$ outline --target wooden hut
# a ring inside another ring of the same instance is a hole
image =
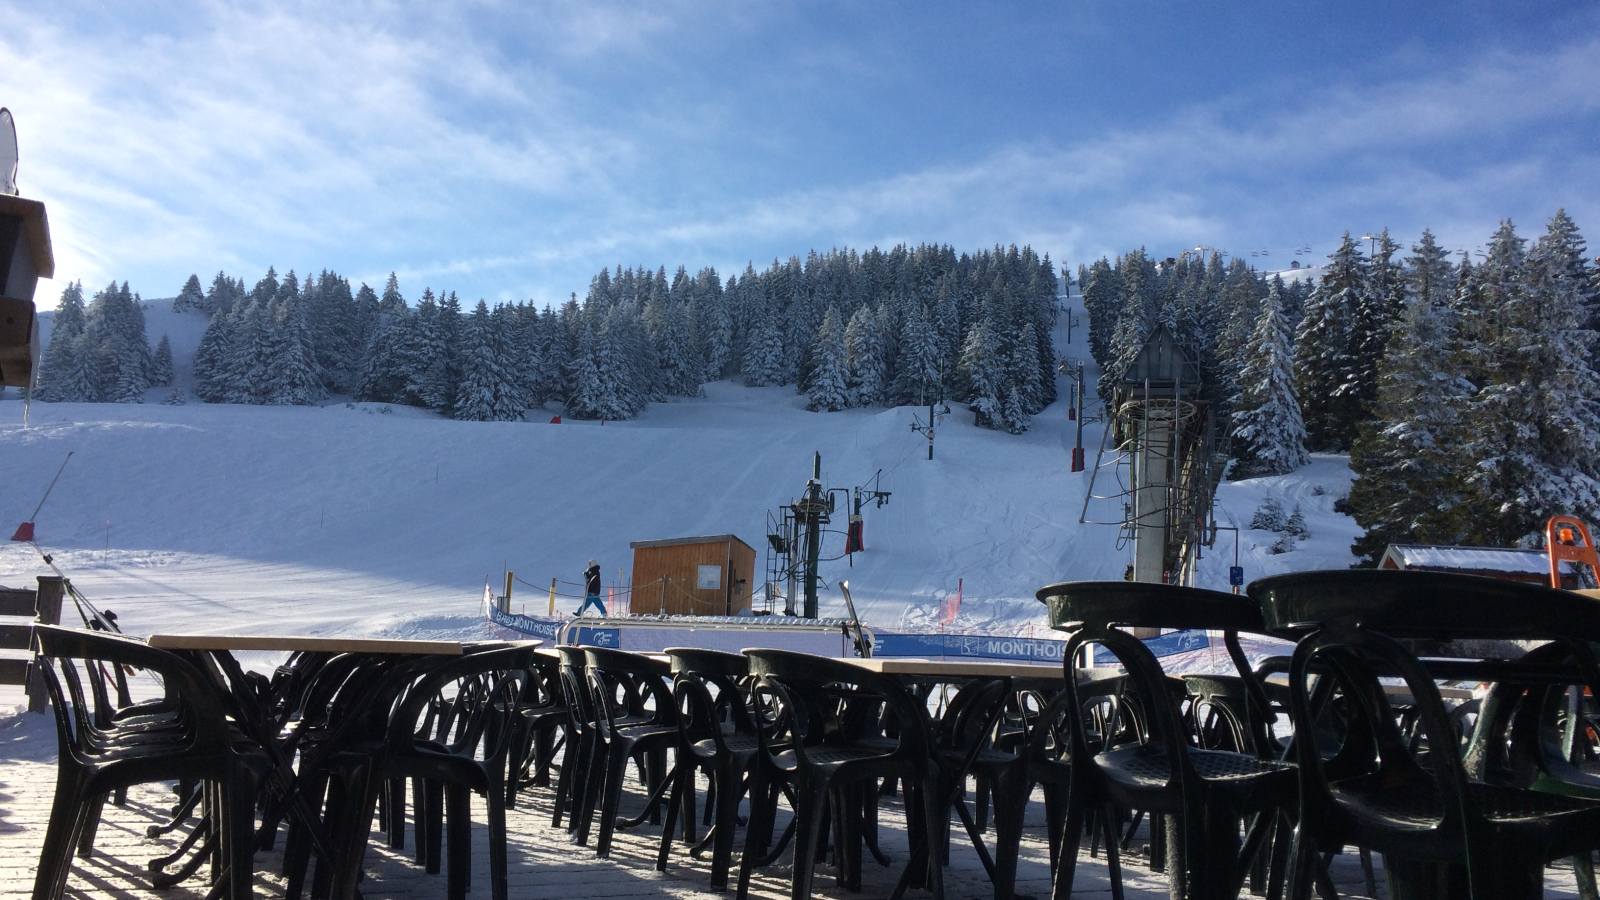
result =
[[[751,590],[755,575],[756,551],[733,534],[632,542],[630,546],[634,553],[632,582],[631,609],[635,615],[661,614],[676,615],[728,616],[750,608]]]

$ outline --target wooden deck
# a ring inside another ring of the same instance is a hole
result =
[[[597,859],[592,848],[573,846],[564,831],[549,827],[550,792],[533,791],[510,814],[510,895],[518,900],[588,900],[707,896],[709,859],[691,859],[676,847],[668,873],[654,871],[658,827],[618,833],[610,860]],[[173,851],[177,840],[145,838],[145,827],[162,821],[174,798],[168,785],[134,788],[124,808],[108,806],[90,860],[75,860],[67,895],[77,898],[161,898],[165,900],[198,900],[205,896],[206,871],[183,885],[159,893],[150,887],[145,862]],[[0,900],[29,896],[56,775],[53,762],[12,760],[0,752]],[[408,827],[406,851],[389,850],[376,840],[370,845],[362,893],[367,899],[443,897],[444,875],[428,875],[411,862],[412,834]],[[895,865],[883,869],[868,861],[864,888],[858,895],[837,890],[825,865],[818,868],[818,896],[867,900],[888,896],[906,856],[903,817],[898,801],[890,800],[881,818],[881,843]],[[1030,805],[1019,873],[1018,892],[1042,899],[1049,896],[1049,878],[1041,802]],[[952,841],[952,861],[945,878],[950,898],[986,898],[993,894],[979,862],[958,826]],[[1141,857],[1124,859],[1124,879],[1128,897],[1150,900],[1167,896],[1164,874],[1150,872]],[[1111,896],[1103,859],[1088,858],[1087,843],[1080,855],[1076,896],[1098,900]],[[280,852],[256,854],[258,897],[283,897]],[[486,897],[487,860],[482,803],[474,798],[474,896]],[[1332,871],[1341,897],[1366,896],[1355,854],[1336,857]],[[789,868],[785,860],[755,877],[751,896],[774,898],[786,896]],[[1553,867],[1547,874],[1547,897],[1576,897],[1571,869]],[[643,800],[637,791],[629,798],[636,810]],[[1377,896],[1386,897],[1379,869]]]

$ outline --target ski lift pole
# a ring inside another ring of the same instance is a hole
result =
[[[1075,383],[1076,427],[1076,438],[1072,456],[1071,471],[1077,472],[1085,470],[1085,459],[1083,443],[1083,428],[1085,415],[1084,398],[1084,365],[1081,359],[1077,362]]]
[[[70,450],[29,519],[20,525],[11,540],[29,542],[33,541],[34,531],[34,523],[38,514],[59,480],[59,478],[74,452]]]

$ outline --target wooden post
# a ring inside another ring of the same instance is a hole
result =
[[[553,618],[556,612],[556,593],[557,579],[552,576],[549,594],[549,616]]]
[[[59,576],[39,576],[37,580],[37,587],[35,607],[37,623],[59,626],[61,608],[64,596],[64,579]],[[48,706],[49,700],[43,677],[35,672],[39,663],[35,661],[28,666],[26,690],[29,699],[28,712],[43,714]]]

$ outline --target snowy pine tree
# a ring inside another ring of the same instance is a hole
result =
[[[191,274],[173,301],[173,310],[178,313],[191,309],[202,310],[206,309],[206,297],[196,274]]]
[[[327,398],[327,393],[319,373],[305,307],[298,294],[291,289],[274,308],[268,331],[266,388],[262,402],[277,405],[311,405]]]
[[[847,408],[850,404],[848,384],[848,351],[836,310],[830,307],[825,314],[818,332],[812,354],[814,365],[810,378],[807,409],[814,411],[835,411]]]
[[[1308,300],[1306,311],[1295,338],[1296,389],[1300,399],[1308,446],[1313,449],[1344,450],[1350,445],[1359,415],[1359,403],[1351,387],[1355,363],[1351,356],[1352,321],[1366,285],[1366,260],[1360,249],[1346,231],[1339,249],[1329,256],[1331,261],[1324,279]]]
[[[851,406],[875,405],[881,400],[884,384],[883,360],[874,312],[869,305],[861,305],[852,315],[846,328],[844,337],[847,355],[848,374],[847,385]]]
[[[150,382],[152,386],[167,387],[172,385],[174,375],[172,354],[169,337],[164,332],[152,357],[150,372]]]
[[[1508,545],[1531,535],[1551,515],[1562,513],[1593,520],[1600,514],[1600,376],[1588,364],[1597,335],[1588,326],[1587,310],[1572,301],[1570,280],[1562,276],[1574,245],[1581,255],[1582,241],[1563,213],[1558,215],[1530,254],[1509,219],[1502,223],[1474,277],[1473,304],[1477,321],[1494,325],[1487,333],[1487,378],[1462,411],[1452,448],[1470,495],[1451,511],[1461,530],[1488,544]]]
[[[1294,383],[1293,360],[1294,353],[1283,311],[1283,282],[1275,276],[1267,299],[1263,305],[1241,375],[1243,392],[1235,403],[1232,435],[1239,441],[1237,470],[1239,477],[1286,474],[1310,462],[1305,447],[1306,434]]]
[[[69,377],[79,367],[72,354],[76,351],[76,343],[83,334],[85,327],[85,307],[81,280],[68,284],[63,291],[52,321],[51,340],[42,355],[37,380],[38,387],[37,398],[49,402],[80,402],[91,398],[78,395],[69,388],[69,381],[77,381]]]
[[[225,402],[225,373],[227,362],[231,355],[231,333],[233,316],[231,312],[214,312],[197,348],[193,370],[196,395],[206,402]]]
[[[1453,478],[1450,439],[1460,409],[1476,388],[1457,371],[1450,356],[1458,342],[1458,320],[1450,299],[1455,274],[1430,231],[1424,230],[1404,273],[1407,297],[1378,370],[1379,380],[1371,420],[1362,424],[1351,450],[1351,467],[1356,475],[1348,499],[1354,519],[1367,531],[1351,546],[1354,553],[1375,566],[1390,543],[1455,543],[1460,537],[1447,515],[1462,494],[1463,486]]]
[[[1264,530],[1276,532],[1281,532],[1286,529],[1288,520],[1284,509],[1281,503],[1275,495],[1268,495],[1254,513],[1249,527],[1254,530]]]
[[[1349,365],[1345,383],[1339,387],[1340,397],[1349,401],[1355,409],[1354,424],[1366,419],[1377,394],[1378,369],[1394,321],[1400,313],[1403,287],[1399,273],[1391,259],[1398,248],[1385,228],[1375,242],[1373,254],[1367,269],[1367,279],[1356,296],[1350,331]]]
[[[759,299],[751,301],[750,316],[751,321],[741,367],[744,383],[748,386],[780,385],[785,383],[786,358],[781,325],[776,314],[771,310],[760,284],[745,288],[746,294],[755,293]]]
[[[504,336],[485,304],[481,299],[467,321],[463,335],[462,380],[456,393],[455,418],[472,421],[515,421],[522,417],[525,405],[515,379],[502,363],[501,354]]]
[[[968,404],[978,427],[1002,428],[1001,397],[1005,379],[1004,368],[999,357],[999,342],[994,336],[989,323],[986,319],[977,323],[970,331],[962,349],[957,371],[957,383],[961,391],[959,398]]]
[[[902,326],[894,378],[890,392],[892,400],[896,405],[924,405],[938,397],[942,378],[941,363],[942,354],[932,326],[924,310],[919,307],[913,309]]]

